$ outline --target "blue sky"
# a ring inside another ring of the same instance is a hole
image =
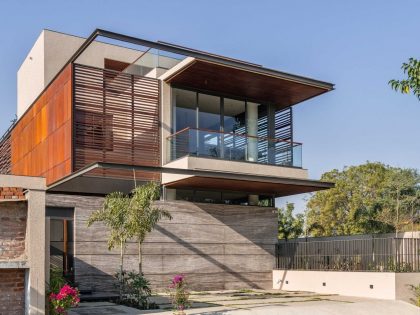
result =
[[[317,179],[324,171],[349,165],[355,165],[368,161],[379,161],[396,166],[420,168],[420,103],[413,95],[401,95],[392,91],[387,84],[389,79],[402,77],[400,65],[411,56],[420,58],[419,20],[420,1],[322,1],[262,1],[228,0],[196,1],[94,1],[20,1],[2,0],[0,14],[0,35],[1,39],[0,60],[0,91],[1,99],[0,134],[4,131],[15,114],[16,100],[16,72],[43,27],[86,37],[97,27],[152,40],[162,40],[258,63],[268,67],[336,83],[335,91],[298,105],[294,110],[294,124],[295,140],[303,143],[303,164],[309,171],[310,177]],[[301,196],[289,200],[300,201]]]

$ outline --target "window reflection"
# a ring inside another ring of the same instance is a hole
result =
[[[174,123],[175,131],[179,131],[188,127],[193,128],[197,128],[196,119],[196,94],[195,92],[179,89],[173,89],[173,95],[175,102],[175,112]]]

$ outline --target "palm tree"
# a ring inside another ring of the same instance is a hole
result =
[[[111,250],[118,244],[120,248],[120,273],[119,277],[120,281],[120,300],[122,297],[123,284],[122,282],[124,255],[126,243],[132,236],[129,226],[129,219],[128,221],[131,198],[128,196],[121,192],[114,192],[109,194],[105,198],[104,203],[102,208],[92,213],[89,218],[87,224],[89,226],[96,222],[101,222],[110,229],[110,235],[108,241],[108,249]]]
[[[142,274],[142,252],[141,247],[147,234],[153,230],[159,221],[163,218],[172,219],[172,217],[169,212],[158,207],[154,206],[154,201],[160,197],[160,187],[158,183],[151,182],[144,185],[136,187],[132,192],[132,199],[130,205],[129,216],[129,229],[132,236],[135,237],[138,243],[138,257],[139,273]]]

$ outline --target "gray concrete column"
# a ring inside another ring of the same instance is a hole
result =
[[[258,162],[258,139],[256,138],[258,135],[258,103],[247,102],[247,108],[246,106],[247,114],[246,125],[247,129],[247,133],[249,137],[247,139],[247,160],[253,162]],[[258,195],[249,195],[248,200],[249,205],[258,205],[259,197]]]
[[[45,284],[47,280],[46,277],[46,254],[45,233],[46,229],[45,222],[45,191],[41,190],[29,190],[26,196],[28,200],[27,234],[27,250],[30,267],[29,276],[29,315],[41,315],[45,314]]]
[[[256,162],[258,159],[258,139],[256,138],[258,131],[258,104],[249,102],[247,102],[247,120],[246,118],[247,135],[251,137],[247,137],[247,160],[249,161]]]

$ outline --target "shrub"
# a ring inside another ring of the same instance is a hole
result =
[[[67,314],[67,310],[78,305],[79,301],[80,303],[79,293],[77,289],[73,288],[66,283],[59,291],[58,293],[51,292],[49,296],[50,306],[50,314],[55,315],[60,315]]]
[[[420,307],[420,284],[416,286],[412,285],[410,287],[414,294],[415,298],[411,299],[411,300],[416,306]]]
[[[63,275],[63,270],[58,268],[53,268],[51,269],[50,270],[50,280],[48,284],[48,290],[47,295],[48,295],[53,292],[58,293],[59,291],[66,283],[65,279]]]
[[[148,299],[151,295],[152,292],[150,286],[150,282],[145,278],[143,274],[133,271],[130,272],[124,271],[122,273],[118,272],[115,276],[122,285],[122,296],[119,302],[125,305],[142,309],[146,309],[159,308],[153,303],[149,303]]]
[[[171,284],[169,287],[171,290],[170,294],[172,303],[174,310],[182,312],[187,308],[188,308],[192,305],[191,304],[189,300],[189,292],[187,288],[187,284],[185,280],[185,276],[183,275],[176,275],[172,280]]]

